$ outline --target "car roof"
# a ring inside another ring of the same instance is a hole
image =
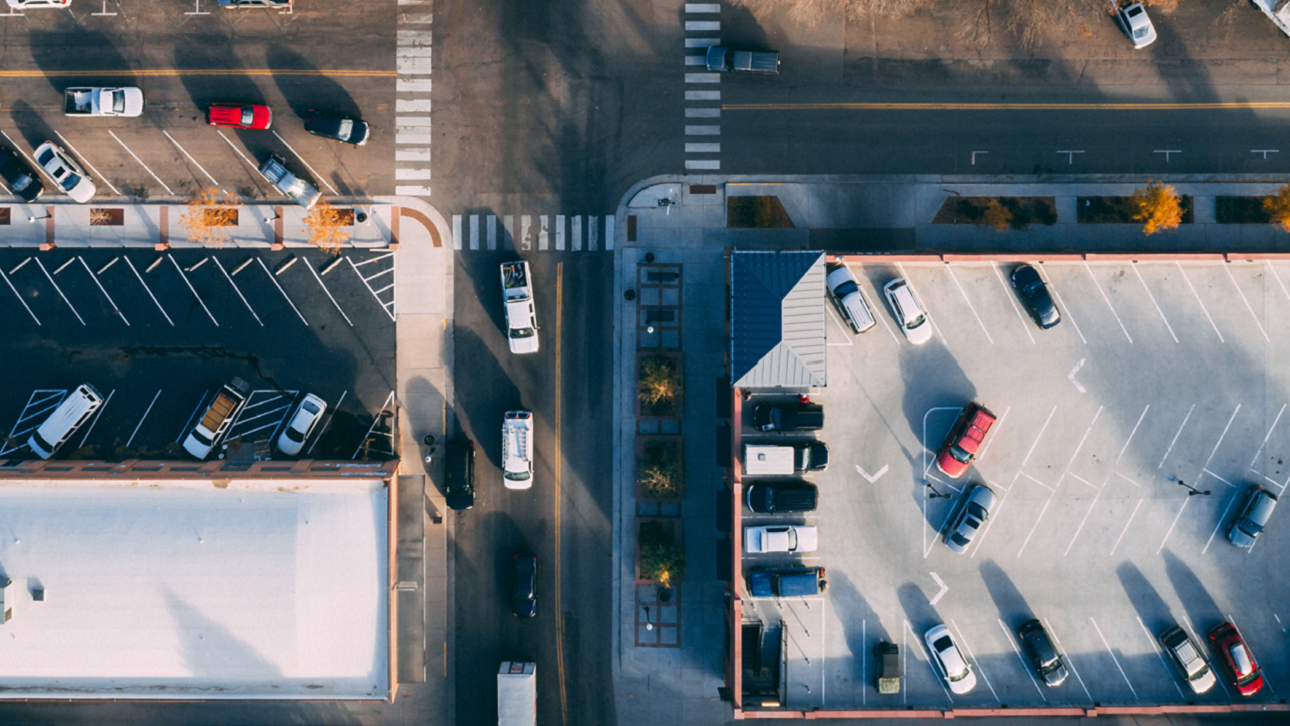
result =
[[[1252,520],[1260,524],[1265,524],[1276,505],[1277,501],[1274,495],[1260,487],[1253,494],[1254,500],[1251,506],[1249,517]]]

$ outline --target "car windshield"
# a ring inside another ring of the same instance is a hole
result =
[[[857,291],[858,287],[856,283],[848,280],[839,285],[834,291],[834,294],[839,298],[843,298],[852,293]]]
[[[504,472],[504,476],[507,480],[516,481],[526,481],[531,477],[531,473],[526,470],[517,472],[508,470]]]
[[[965,547],[970,544],[970,539],[966,538],[961,533],[956,532],[951,535],[950,539],[956,544],[960,546]]]
[[[289,427],[284,433],[289,440],[298,443],[302,443],[304,440],[304,436],[301,431],[293,427]]]
[[[52,149],[45,149],[42,153],[36,156],[36,161],[43,167],[49,163],[54,157],[54,153]]]
[[[68,171],[65,176],[59,180],[60,185],[66,190],[70,190],[75,188],[81,180],[80,175]]]
[[[798,546],[798,541],[796,529],[790,528],[787,530],[788,546],[790,551],[796,550]]]
[[[112,94],[113,98],[113,112],[119,114],[125,112],[125,96],[124,91],[117,91]]]
[[[916,318],[907,321],[905,325],[906,329],[912,330],[917,328],[924,324],[926,315],[920,314]]]
[[[1134,39],[1140,39],[1145,38],[1148,34],[1148,28],[1144,27],[1139,27],[1134,32]]]
[[[254,110],[248,106],[241,109],[241,117],[240,124],[246,126],[251,126],[254,122]]]
[[[527,327],[525,328],[518,328],[512,329],[510,334],[512,338],[524,338],[533,337],[535,334],[535,329]]]
[[[953,458],[960,462],[966,464],[971,462],[971,454],[966,451],[956,444],[954,444],[949,447],[949,452]]]
[[[24,174],[14,180],[11,184],[12,189],[19,192],[29,187],[34,180],[30,175]]]
[[[984,520],[988,517],[988,513],[985,509],[975,502],[969,502],[967,506],[967,510],[969,514],[979,520]]]

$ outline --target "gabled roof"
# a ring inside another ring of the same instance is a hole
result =
[[[816,251],[735,251],[731,255],[732,335],[732,385],[743,388],[787,388],[800,389],[826,386],[826,330],[824,253]]]

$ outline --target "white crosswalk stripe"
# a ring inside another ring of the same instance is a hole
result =
[[[420,184],[396,186],[395,191],[400,196],[431,197],[432,128],[431,113],[433,38],[433,0],[398,0],[399,10],[397,35],[396,64],[397,69],[395,111],[395,181],[414,181]],[[454,236],[460,241],[459,231],[454,227]]]
[[[720,20],[705,19],[720,15],[720,4],[710,3],[686,3],[683,8],[688,17],[683,26],[686,32],[684,64],[686,70],[701,67],[706,71],[706,56],[708,48],[719,45],[720,39],[712,36],[721,30]],[[686,90],[685,95],[686,102],[685,119],[720,119],[720,91]],[[720,153],[720,143],[685,143],[685,170],[720,170],[720,161],[710,155]],[[684,79],[686,84],[720,84],[721,73],[701,72],[685,72]],[[717,125],[685,125],[685,136],[719,136],[721,128]],[[708,157],[694,158],[696,154],[704,154]]]
[[[457,251],[509,251],[525,253],[535,251],[535,237],[537,252],[583,252],[610,251],[614,250],[615,219],[614,215],[537,215],[453,214],[452,219],[453,249]],[[550,226],[554,218],[554,231]]]

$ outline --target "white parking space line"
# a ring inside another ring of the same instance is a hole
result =
[[[1132,339],[1105,292],[1097,281],[1087,261],[1085,261],[1084,266],[1090,277],[1094,285],[1098,290],[1110,310],[1120,326],[1122,331],[1131,344],[1134,343]]]
[[[1235,279],[1227,265],[1223,265],[1223,268],[1242,300],[1267,343],[1271,341],[1266,331],[1263,327],[1257,315],[1253,309],[1240,286]]]
[[[259,167],[250,159],[224,134],[222,130],[217,129],[217,133],[221,136],[235,153],[253,170],[258,173]]]
[[[263,327],[264,325],[258,315],[244,296],[242,292],[220,262],[217,257],[212,256],[211,258],[221,272],[226,278],[244,304],[260,326]]]
[[[26,446],[26,435],[37,428],[39,424],[34,424],[28,428],[19,429],[24,423],[38,417],[43,418],[59,406],[68,393],[67,389],[36,389],[31,393],[18,418],[11,429],[7,440],[19,440],[18,445],[11,448],[6,445],[0,445],[0,455],[5,455],[18,450]],[[34,412],[28,413],[33,407],[37,407]]]
[[[1087,345],[1087,341],[1078,325],[1071,314],[1071,310],[1065,303],[1057,289],[1049,277],[1045,274],[1045,278],[1049,280],[1048,284],[1051,292],[1052,292],[1061,308],[1064,319],[1068,320],[1075,329],[1082,342]]]
[[[162,389],[159,389],[143,414],[128,440],[125,447],[129,447],[158,399],[162,392]]]
[[[183,153],[211,182],[213,186],[220,187],[219,183],[215,180],[213,176],[194,158],[167,132],[163,129],[163,134],[171,141],[173,145]]]
[[[1131,261],[1130,264],[1156,310],[1164,323],[1175,343],[1179,342],[1177,337],[1154,296],[1151,292],[1140,272],[1136,263]]]
[[[104,295],[115,312],[118,314],[128,327],[131,325],[122,310],[115,303],[111,296],[102,285],[98,278],[81,256],[76,257],[82,264],[96,285]]]
[[[1047,700],[1034,675],[1031,668],[1026,662],[1021,653],[1011,632],[1001,619],[997,619],[998,622],[1021,665],[1023,671],[1027,673],[1042,700],[1047,704]]]
[[[830,305],[825,308],[830,317],[842,332],[843,343],[827,343],[828,346],[854,346],[854,342],[851,339],[851,333],[850,329],[843,325]]]
[[[1095,490],[1095,491],[1100,492],[1101,488],[1085,479],[1072,472],[1068,472],[1067,476],[1078,481]]]
[[[174,259],[172,255],[167,255],[185,283],[198,301],[213,323],[219,328],[219,324],[205,304],[201,297],[193,287],[182,269]]]
[[[308,322],[285,291],[277,281],[276,277],[268,268],[262,258],[256,257],[257,260],[269,279],[279,291],[301,320],[306,326],[310,326]]]
[[[1265,687],[1266,686],[1275,698],[1276,692],[1267,676],[1266,672],[1263,673]],[[1227,621],[1237,630],[1238,634],[1241,634],[1239,627],[1230,613],[1226,614]],[[1259,662],[1257,656],[1254,656],[1253,651],[1246,640],[1246,646],[1255,662]],[[1244,641],[1244,637],[1242,634],[1242,638]]]
[[[1002,702],[992,685],[988,677],[984,672],[974,654],[963,635],[961,630],[955,621],[951,618],[950,623],[958,635],[958,642],[961,643],[964,649],[972,660],[976,667],[977,672],[980,674],[995,697],[997,702],[1002,703]]]
[[[11,282],[8,276],[2,271],[0,271],[0,276],[13,292],[23,306],[38,326],[42,326],[41,321],[35,316],[33,312]]]
[[[912,280],[908,275],[903,267],[903,263],[897,263],[897,267],[900,271],[902,276],[905,280],[911,292],[920,305],[931,322],[935,331],[942,341],[942,344],[948,347],[948,342],[939,327],[934,316],[923,302],[923,298],[919,294]]]
[[[1066,549],[1063,554],[1063,558],[1067,556],[1085,525],[1096,505],[1100,497],[1100,490],[1094,497],[1087,512],[1070,541]]]
[[[1133,439],[1142,421],[1149,410],[1150,405],[1147,405],[1137,421],[1130,435],[1126,441],[1113,465],[1114,466],[1118,466],[1129,445]]]
[[[976,538],[972,553],[970,557],[974,558],[981,549],[984,541],[991,529],[993,524],[1000,516],[1011,490],[1006,489],[1003,494],[991,515],[986,521],[985,527],[982,531],[979,537]],[[994,482],[988,482],[992,487],[996,486]]]
[[[1031,529],[1017,553],[1016,557],[1020,558],[1037,529],[1042,519],[1053,500],[1051,493],[1049,497],[1045,502]]]
[[[1186,508],[1192,497],[1190,495],[1183,498],[1183,503],[1165,534],[1156,552],[1157,556],[1162,551],[1183,512]]]
[[[392,322],[396,320],[395,298],[392,292],[391,301],[387,303],[381,299],[381,294],[391,290],[396,286],[394,281],[397,262],[394,252],[389,253],[355,264],[349,256],[345,257],[355,272],[363,281],[366,287],[380,305]],[[364,276],[357,267],[382,260],[392,258],[390,267],[375,273],[370,276]],[[373,281],[387,274],[391,275],[390,282],[379,289],[373,287]]]
[[[989,333],[984,323],[957,277],[954,273],[952,265],[945,265],[946,270],[960,292],[969,309],[977,320],[979,325],[992,345],[994,344],[993,338]]]
[[[321,278],[314,269],[312,264],[308,264],[307,267],[313,275],[328,297],[339,312],[349,325],[353,328],[353,324],[333,296],[330,291],[321,279]]]
[[[923,460],[923,465],[922,469],[924,478],[928,477],[931,469],[934,464],[934,457],[929,458],[929,453],[927,433],[927,419],[933,413],[940,411],[956,411],[956,416],[963,410],[962,407],[934,407],[927,410],[924,414],[922,428]]]
[[[138,271],[127,256],[123,256],[126,263],[130,268],[138,280],[165,318],[169,324],[173,327],[174,323],[159,302],[149,287],[143,279]]]
[[[1202,469],[1202,473],[1210,476],[1216,479],[1230,487],[1234,486],[1231,482],[1208,469]]]
[[[1159,471],[1162,468],[1173,448],[1195,409],[1195,404],[1193,404],[1177,432],[1171,441],[1169,446],[1157,467]]]
[[[1113,556],[1119,545],[1123,539],[1142,504],[1146,500],[1140,499],[1135,507],[1121,532],[1108,556]]]
[[[275,131],[271,131],[301,162],[310,172],[314,178],[326,186],[334,195],[339,193],[325,178],[318,174],[308,162],[284,139]]]
[[[1054,630],[1047,618],[1043,618],[1043,622],[1046,630],[1055,643],[1065,663],[1071,670],[1075,674],[1089,701],[1093,701],[1091,694],[1088,690],[1068,653],[1062,645],[1059,637]]]
[[[1274,431],[1279,421],[1287,407],[1287,403],[1283,405],[1269,428],[1267,433],[1252,458],[1248,467],[1252,469],[1259,456],[1263,450]]]
[[[1278,284],[1287,300],[1290,300],[1290,290],[1288,290],[1275,268],[1270,261],[1265,261],[1269,271],[1274,279],[1278,282]]]
[[[118,138],[112,130],[107,131],[127,153],[139,163],[166,191],[168,195],[173,196],[173,191],[127,146]]]
[[[202,409],[203,404],[206,402],[206,398],[210,391],[204,391],[197,405],[184,425],[175,441],[178,442],[182,440],[190,430],[194,419]]]
[[[1210,536],[1205,546],[1202,550],[1202,555],[1206,554],[1217,533],[1227,521],[1227,516],[1230,510],[1233,505],[1242,494],[1239,492],[1235,492],[1229,497],[1229,501]]]
[[[34,259],[37,265],[53,286],[63,300],[72,311],[84,327],[86,324],[74,307],[63,293],[61,289],[39,259]]]
[[[1108,653],[1112,658],[1126,683],[1129,687],[1134,696],[1135,700],[1140,699],[1120,664],[1108,642],[1102,633],[1094,618],[1090,616],[1089,620],[1106,648]]]
[[[927,663],[935,681],[940,685],[943,691],[951,703],[953,703],[953,698],[946,686],[937,668],[932,661],[933,656],[928,649],[923,637],[912,631],[912,627],[907,620],[904,620],[905,626],[915,638],[916,642],[920,643],[920,650],[927,655]],[[907,655],[909,650],[906,650]]]
[[[114,388],[106,398],[103,403],[96,412],[81,441],[78,448],[84,447],[93,429],[109,404],[115,392]]]
[[[1119,472],[1115,472],[1116,476],[1117,476],[1138,488],[1141,488],[1141,485],[1132,479]]]
[[[371,438],[372,434],[376,427],[382,420],[381,412],[387,411],[395,399],[395,394],[392,390],[385,400],[381,408],[375,416],[371,425],[356,448],[351,460],[356,459],[363,448],[365,443]],[[389,436],[389,434],[384,434],[384,436]]]
[[[1016,301],[1014,292],[1009,287],[1004,280],[1000,267],[997,263],[991,263],[997,278],[1001,286],[1004,290],[1005,296],[1009,301],[1017,315],[1022,326],[1032,344],[1036,344],[1035,339],[1030,329],[1030,323],[1022,312]]]
[[[311,455],[315,447],[329,427],[334,418],[335,412],[339,410],[341,405],[348,393],[347,389],[334,406],[329,408],[326,413],[327,419],[325,423],[320,427],[314,440],[307,450],[306,455]]]
[[[1225,340],[1215,324],[1213,319],[1200,297],[1194,286],[1186,274],[1181,262],[1175,261],[1180,273],[1210,323],[1220,342],[1225,342]],[[1290,298],[1290,294],[1286,297]]]
[[[1209,465],[1211,462],[1229,430],[1231,425],[1241,408],[1241,404],[1238,404],[1224,429],[1211,453],[1202,467],[1202,471],[1208,470]]]
[[[1055,487],[1049,485],[1023,471],[1020,476],[1023,476],[1035,483],[1039,485],[1043,488],[1051,492],[1055,491]]]
[[[884,315],[879,312],[875,317],[879,320],[888,333],[894,343],[899,347],[900,345],[900,340],[895,334],[893,329]],[[867,307],[872,311],[882,310],[875,306],[872,301],[868,298],[867,294],[863,288],[858,288],[861,295],[864,300]]]
[[[120,196],[120,191],[107,180],[105,176],[100,173],[85,156],[80,153],[61,133],[55,131],[56,134],[80,161],[84,162],[94,173],[94,178],[106,184],[116,195]]]
[[[1039,432],[1018,469],[1018,471],[1013,480],[1015,485],[1016,479],[1020,477],[1028,461],[1056,412],[1058,406],[1054,406],[1044,424],[1041,428]]]
[[[1157,644],[1155,638],[1145,625],[1140,616],[1136,618],[1153,649],[1156,653],[1162,666],[1166,673],[1166,677],[1175,687],[1180,698],[1185,698],[1184,694],[1174,678],[1172,671],[1164,659],[1163,653]]]

